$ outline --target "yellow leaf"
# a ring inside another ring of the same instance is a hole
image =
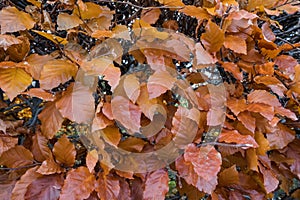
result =
[[[7,8],[3,8],[0,12],[0,20],[1,30],[1,34],[3,34],[7,32],[16,32],[21,30],[32,29],[35,24],[35,22],[30,15],[24,12],[18,10],[17,8],[13,7],[5,7]]]
[[[32,77],[27,73],[26,73],[24,69],[16,67],[9,66],[9,63],[11,66],[12,62],[3,62],[1,63],[0,64],[0,84],[1,88],[7,95],[11,100],[15,97],[21,92],[22,92],[30,85],[32,81]]]
[[[32,31],[42,36],[55,43],[56,44],[62,44],[64,45],[68,43],[68,41],[64,38],[51,34],[45,32],[34,30]]]
[[[79,11],[77,7],[76,6],[72,14],[80,16],[81,19],[90,19],[99,17],[102,12],[102,7],[94,3],[90,2],[86,2],[84,7],[83,4],[81,5]],[[81,10],[83,9],[81,8],[85,8],[85,10]]]

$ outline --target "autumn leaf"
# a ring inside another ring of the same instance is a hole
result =
[[[73,166],[75,161],[76,152],[74,144],[70,142],[66,135],[63,135],[54,145],[53,149],[53,153],[55,157],[55,159],[59,164],[63,164],[66,166]]]
[[[60,37],[56,35],[41,31],[33,30],[32,31],[46,38],[56,44],[60,44],[65,45],[68,43],[68,40],[64,38]]]
[[[157,1],[162,4],[168,6],[176,6],[181,7],[186,5],[184,4],[183,4],[181,0],[154,0]]]
[[[55,96],[52,94],[40,88],[32,88],[27,91],[28,92],[24,92],[21,94],[25,94],[28,95],[32,97],[36,97],[41,99],[45,101],[53,101],[55,100]]]
[[[80,6],[78,11],[78,7],[75,6],[74,10],[73,11],[73,15],[77,15],[78,16],[82,19],[90,19],[99,17],[102,12],[102,7],[94,3],[90,2],[84,2],[81,7]],[[83,7],[84,4],[84,10],[82,9]]]
[[[9,47],[13,45],[22,43],[22,41],[21,40],[17,38],[12,35],[7,35],[1,34],[0,37],[0,47],[1,47],[6,51]]]
[[[2,153],[10,149],[18,144],[18,138],[16,137],[2,137],[2,133],[0,136],[0,155],[1,157]],[[0,122],[0,127],[2,126],[1,123],[1,119]]]
[[[145,189],[143,193],[143,199],[148,200],[164,200],[165,198],[166,193],[168,192],[169,188],[168,182],[169,182],[168,172],[162,169],[158,170],[157,170],[147,175],[149,176],[146,177],[145,188]]]
[[[244,40],[241,38],[237,36],[232,35],[228,35],[225,37],[224,44],[225,47],[230,49],[237,53],[243,54],[246,55],[247,53],[247,46],[245,40]]]
[[[101,200],[117,200],[120,192],[120,181],[115,177],[110,174],[105,176],[105,175],[100,174],[100,176],[98,180],[96,182],[95,191],[97,192],[98,196]]]
[[[198,20],[201,21],[205,20],[209,20],[211,18],[207,11],[204,9],[200,7],[193,6],[187,5],[189,6],[186,6],[182,9],[179,10],[179,12],[181,12],[189,16],[194,17]]]
[[[250,112],[246,111],[239,113],[237,117],[239,121],[243,124],[245,128],[249,130],[250,132],[254,133],[256,127],[255,125],[256,121],[254,117],[252,116]]]
[[[206,26],[205,28],[206,32],[201,35],[201,40],[206,49],[210,52],[217,52],[221,48],[223,44],[225,39],[224,32],[220,29],[218,25],[217,25],[211,21],[209,21]]]
[[[60,84],[64,83],[69,80],[76,75],[77,71],[77,66],[65,60],[51,60],[46,63],[41,71],[40,79],[39,79],[41,87],[41,88],[46,89],[51,89],[58,86]]]
[[[134,103],[136,102],[140,94],[140,83],[137,77],[133,74],[128,74],[130,75],[125,76],[124,83],[123,87],[124,87],[125,92],[128,98]]]
[[[48,146],[48,139],[39,132],[37,132],[32,138],[33,143],[31,149],[33,155],[35,159],[36,160],[40,162],[44,161],[45,160],[50,156],[51,152],[49,147]]]
[[[262,103],[268,105],[277,107],[281,106],[280,102],[278,100],[275,96],[264,90],[254,90],[254,91],[250,93],[247,97],[248,101],[251,103]]]
[[[15,7],[9,7],[11,6],[3,8],[0,12],[0,20],[1,30],[1,34],[3,34],[7,32],[16,32],[22,30],[28,30],[32,28],[35,24],[35,22],[30,15],[24,12],[20,11]]]
[[[200,43],[196,43],[195,46],[195,61],[196,65],[205,65],[212,64],[216,63],[217,60],[210,55],[202,46]]]
[[[65,181],[64,179],[64,184],[61,190],[60,199],[63,200],[67,200],[72,199],[76,200],[87,199],[95,188],[95,179],[94,175],[90,173],[88,169],[82,166],[76,169],[72,169],[68,172]]]
[[[30,184],[27,189],[27,191],[25,195],[25,199],[42,199],[46,198],[51,199],[58,199],[60,194],[60,189],[62,188],[63,182],[63,176],[61,175],[51,175],[47,176],[39,177],[32,182]]]
[[[60,13],[57,18],[57,23],[58,27],[57,30],[67,30],[78,26],[83,23],[77,15],[70,15],[66,13]]]
[[[79,123],[87,123],[91,122],[94,116],[94,99],[92,95],[92,91],[87,87],[82,85],[79,81],[75,83],[71,83],[67,90],[63,92],[63,94],[62,98],[57,101],[56,104],[57,109],[59,110],[63,117],[67,118],[73,121],[75,121]]]
[[[238,184],[240,180],[239,179],[238,172],[235,165],[234,165],[230,167],[225,169],[221,172],[220,172],[218,176],[219,184],[221,186],[227,186],[231,185]]]
[[[48,55],[43,55],[43,56],[36,54],[32,54],[28,56],[27,56],[24,63],[21,64],[24,64],[25,71],[29,73],[34,79],[38,80],[40,79],[40,75],[44,65],[49,61],[54,59],[52,56]]]
[[[43,135],[49,139],[52,139],[55,134],[60,128],[64,119],[63,117],[57,108],[55,102],[49,102],[45,104],[45,107],[39,115],[38,114],[40,121],[41,119],[41,127],[42,135]]]
[[[59,173],[65,172],[65,169],[59,165],[59,164],[55,162],[53,157],[51,154],[51,156],[46,159],[48,160],[44,160],[41,165],[38,169],[37,172],[44,175],[57,174],[61,174]]]
[[[6,151],[2,153],[2,154],[0,157],[0,165],[4,165],[10,168],[15,168],[32,164],[34,160],[31,151],[30,151],[23,146],[19,145],[13,147]]]
[[[251,147],[253,148],[257,148],[258,146],[258,145],[253,137],[249,135],[242,135],[236,130],[229,130],[223,129],[218,139],[220,142],[233,143],[239,144],[243,144],[247,147],[242,147],[246,149]]]
[[[148,10],[142,10],[141,17],[142,20],[150,24],[155,24],[157,20],[158,20],[161,13],[160,9],[152,9]]]
[[[86,163],[88,170],[89,168],[90,173],[92,173],[95,166],[99,159],[98,157],[98,153],[97,150],[94,149],[94,150],[88,152],[86,158]]]
[[[15,67],[13,62],[1,62],[0,65],[0,81],[1,89],[5,91],[7,95],[12,101],[14,97],[15,97],[21,92],[22,92],[31,84],[32,80],[31,76],[27,73],[26,73],[24,69],[17,67]]]

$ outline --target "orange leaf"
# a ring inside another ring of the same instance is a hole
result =
[[[0,84],[1,88],[7,95],[12,101],[14,97],[15,97],[21,92],[22,92],[31,84],[32,80],[31,76],[25,72],[25,70],[21,68],[15,67],[12,66],[13,62],[3,62],[1,63],[0,64]]]
[[[70,15],[66,13],[60,13],[57,18],[57,23],[58,27],[57,30],[67,30],[78,26],[83,23],[77,15]]]
[[[271,133],[267,133],[267,138],[269,142],[271,149],[282,149],[295,139],[295,132],[289,128],[279,123],[272,131],[271,129]]]
[[[240,113],[239,113],[237,117],[238,117],[238,119],[245,127],[246,128],[253,133],[254,133],[256,127],[255,124],[256,120],[255,119],[250,113],[251,112],[245,111]]]
[[[1,137],[3,136],[1,133],[0,138],[0,155],[1,157],[2,153],[12,148],[18,144],[18,138],[14,137],[8,137],[5,135],[7,137]],[[2,126],[1,122],[0,124],[0,128]]]
[[[217,60],[210,55],[202,46],[200,43],[196,43],[195,46],[195,48],[196,52],[195,50],[196,65],[205,65],[212,64],[216,63]]]
[[[124,80],[124,84],[123,86],[126,94],[129,99],[134,103],[136,102],[140,94],[140,83],[138,79],[134,74],[129,74],[131,75],[126,75],[125,79]]]
[[[169,181],[168,172],[162,169],[158,170],[157,170],[147,175],[145,185],[145,189],[143,193],[143,199],[148,200],[164,200],[165,198],[166,193],[169,191],[169,184],[168,186]]]
[[[36,97],[41,99],[45,101],[53,101],[55,100],[55,96],[52,94],[40,88],[31,88],[29,91],[21,93],[24,94],[28,95],[32,97]]]
[[[147,10],[149,9],[145,10],[147,9],[143,10],[142,11],[141,16],[141,20],[142,20],[150,24],[155,24],[157,20],[158,20],[161,13],[160,9],[153,9]]]
[[[183,4],[181,0],[154,0],[157,1],[161,4],[168,6],[172,6],[179,7],[185,6],[185,4]]]
[[[283,107],[275,107],[275,113],[280,115],[283,116],[287,117],[295,121],[298,120],[298,119],[295,113],[290,110]]]
[[[38,177],[37,179],[30,183],[30,184],[27,189],[24,199],[42,199],[46,198],[51,199],[58,199],[60,194],[60,189],[62,188],[63,182],[64,179],[62,175],[50,175],[48,176]]]
[[[206,26],[205,28],[206,32],[201,35],[201,40],[206,49],[210,52],[215,52],[219,51],[223,44],[225,39],[224,33],[219,27],[219,26],[211,21],[209,21]]]
[[[259,103],[252,103],[247,106],[247,109],[248,111],[257,113],[261,115],[270,121],[273,119],[274,115],[274,108],[271,106],[265,104]]]
[[[101,200],[117,200],[120,192],[120,181],[115,177],[109,174],[110,175],[104,175],[100,176],[96,183],[96,186],[95,191],[97,192],[98,196]]]
[[[24,63],[26,72],[28,72],[34,79],[38,80],[40,79],[40,75],[44,65],[49,61],[54,59],[52,56],[48,55],[43,55],[43,56],[36,54],[31,54],[30,56],[26,57],[26,58]]]
[[[129,129],[129,134],[133,134],[135,132],[139,132],[141,117],[141,112],[140,108],[135,105],[130,101],[127,99],[121,96],[117,96],[113,98],[111,102],[112,106],[112,112],[115,120],[119,121],[123,126]]]
[[[60,166],[60,165],[55,162],[52,155],[48,158],[49,159],[43,161],[41,166],[38,168],[37,172],[44,175],[57,174],[61,173],[65,171],[65,169]]]
[[[79,11],[77,6],[74,7],[73,14],[74,15],[80,16],[80,18],[85,20],[86,19],[90,19],[99,17],[102,13],[102,7],[94,3],[90,2],[88,2],[81,4],[82,6],[79,7]],[[83,4],[85,5],[84,7]],[[85,9],[82,9],[83,8]]]
[[[293,78],[295,71],[295,65],[296,67],[298,63],[296,59],[291,56],[285,55],[280,55],[275,59],[275,63],[278,67],[278,69],[286,75],[290,76],[291,80]]]
[[[224,44],[225,47],[230,49],[237,53],[243,54],[246,55],[247,53],[247,48],[246,41],[241,38],[237,36],[232,35],[228,35],[225,37]]]
[[[102,30],[96,30],[90,35],[94,38],[95,38],[99,39],[107,37],[110,38],[113,36],[113,32],[112,31]]]
[[[68,40],[64,38],[60,37],[56,35],[51,34],[46,32],[34,30],[31,30],[34,32],[46,38],[56,44],[60,44],[65,45],[68,43]]]
[[[275,173],[275,171],[269,169],[264,167],[263,165],[259,164],[259,169],[261,173],[263,176],[264,184],[267,195],[268,194],[272,192],[277,188],[279,184],[279,180],[277,178],[277,173]]]
[[[179,10],[179,12],[181,12],[189,16],[194,17],[199,20],[201,21],[204,20],[209,20],[211,18],[207,11],[204,9],[200,7],[192,6],[188,5],[186,6],[182,9]]]
[[[257,155],[265,155],[268,150],[270,150],[269,142],[268,141],[265,137],[263,133],[256,131],[255,134],[255,139],[259,146],[256,150]]]
[[[7,48],[8,48],[13,45],[16,44],[21,44],[22,42],[23,41],[17,38],[12,35],[0,35],[0,47],[2,47],[6,52]]]
[[[57,101],[56,105],[62,116],[76,122],[81,123],[89,123],[93,120],[95,110],[94,105],[94,99],[92,95],[92,92],[88,87],[84,86],[79,82],[75,82],[75,83],[70,84],[66,91],[63,92],[63,94],[62,98]]]
[[[25,174],[22,176],[20,180],[18,180],[13,190],[11,195],[11,199],[25,199],[25,195],[28,189],[28,186],[34,181],[38,178],[44,176],[36,172],[38,166],[35,167],[31,168],[27,170]]]
[[[53,153],[57,162],[60,164],[63,164],[70,167],[74,165],[75,160],[76,152],[74,144],[70,142],[66,135],[63,135],[54,145],[53,149]]]
[[[236,116],[241,112],[245,111],[247,107],[246,100],[244,99],[238,99],[232,98],[228,100],[227,100],[226,104],[228,107]]]
[[[165,71],[155,71],[154,74],[151,75],[148,80],[147,87],[150,99],[158,97],[162,94],[166,92],[167,90],[171,90],[176,80],[169,72]]]
[[[107,127],[100,132],[103,134],[101,134],[103,138],[104,138],[106,142],[116,147],[117,147],[120,141],[122,136],[121,135],[120,131],[118,130],[120,129],[115,126],[111,126]]]
[[[94,175],[90,173],[88,169],[82,166],[76,169],[72,169],[68,172],[63,186],[61,190],[60,199],[63,200],[69,200],[71,199],[76,200],[87,199],[95,188],[95,179]]]
[[[272,106],[277,107],[281,106],[281,105],[279,101],[275,96],[264,90],[254,90],[254,91],[249,94],[248,94],[247,98],[250,103],[261,103]]]
[[[60,128],[64,119],[63,118],[56,106],[55,103],[56,102],[49,102],[45,104],[45,107],[39,115],[38,114],[40,121],[41,119],[41,125],[42,135],[43,135],[49,139],[52,139],[55,134]]]
[[[248,147],[242,148],[246,149],[251,147],[253,148],[257,148],[258,146],[258,145],[253,137],[249,135],[242,135],[236,130],[229,130],[223,129],[218,139],[221,142],[231,143],[242,144],[246,145]]]
[[[47,159],[51,154],[50,148],[48,146],[48,139],[44,136],[42,136],[40,132],[37,132],[32,138],[32,145],[31,150],[34,157],[37,161],[41,162]]]
[[[32,19],[30,15],[24,12],[20,11],[15,7],[9,7],[11,6],[3,8],[0,12],[0,18],[1,34],[3,34],[7,32],[16,32],[22,30],[31,29],[35,25],[35,21]]]
[[[225,186],[225,187],[230,185],[239,184],[239,180],[238,171],[236,170],[236,166],[234,165],[229,168],[224,169],[220,174],[219,172],[219,185],[221,186]]]
[[[263,35],[265,40],[269,42],[274,41],[275,41],[276,37],[271,28],[269,26],[271,25],[267,22],[265,22],[262,26],[261,31],[262,29],[262,33]]]
[[[10,168],[15,168],[32,164],[34,160],[33,161],[33,156],[31,152],[23,146],[19,145],[18,145],[2,153],[2,154],[0,157],[0,165],[4,165]]]
[[[59,84],[64,83],[69,80],[76,75],[77,71],[77,66],[65,60],[51,60],[46,63],[43,67],[42,72],[41,70],[40,82],[41,88],[46,89],[51,89],[58,86]]]
[[[90,173],[92,173],[96,164],[97,163],[99,159],[98,158],[98,153],[94,148],[92,151],[88,151],[86,158],[86,163],[88,170],[89,168]]]
[[[127,151],[132,152],[141,152],[146,144],[148,143],[143,140],[139,138],[134,137],[130,137],[126,139],[125,140],[120,142],[119,144],[119,148],[120,148]]]
[[[237,80],[242,81],[243,79],[243,73],[239,70],[241,69],[237,66],[238,65],[232,62],[225,62],[223,63],[222,64],[222,65],[226,71],[230,72]]]
[[[283,97],[285,92],[287,91],[287,88],[283,85],[281,81],[280,81],[276,78],[272,76],[256,76],[254,79],[254,81],[258,84],[263,84],[269,87],[272,91],[278,95],[278,96]]]

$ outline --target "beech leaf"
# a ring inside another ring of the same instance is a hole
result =
[[[63,164],[70,167],[74,165],[75,160],[76,152],[74,144],[70,142],[66,135],[63,135],[54,145],[53,149],[53,153],[57,162],[60,164]]]
[[[31,152],[23,146],[19,145],[18,145],[14,147],[13,147],[6,151],[2,153],[2,154],[0,157],[0,165],[4,165],[10,168],[15,168],[32,164],[34,160],[33,161],[33,156]]]
[[[148,200],[164,200],[165,198],[165,196],[169,189],[169,184],[168,186],[169,181],[168,172],[162,169],[158,170],[157,170],[147,175],[149,176],[146,177],[145,188],[145,189],[143,193],[143,199]]]

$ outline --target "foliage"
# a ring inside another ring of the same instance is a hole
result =
[[[299,1],[275,0],[260,1],[216,0],[190,1],[186,0],[108,1],[57,0],[49,1],[28,0],[24,1],[2,1],[0,13],[0,86],[1,90],[0,109],[0,199],[152,199],[179,198],[184,195],[191,199],[270,199],[280,191],[296,199],[300,197],[300,188],[294,185],[300,178],[299,104],[300,94],[300,64],[288,53],[300,47],[299,41],[293,44],[276,36],[275,32],[282,28],[274,16],[299,13]],[[158,151],[169,144],[176,145],[169,148],[167,155],[159,154],[159,160],[177,159],[158,169],[140,172],[136,170],[141,167],[150,168],[153,154],[149,154],[149,163],[136,163],[123,171],[118,168],[129,161],[121,157],[116,162],[106,150],[108,145],[131,152],[127,155]],[[214,78],[214,71],[220,71],[222,81]],[[189,36],[195,41],[187,39],[179,33]],[[222,94],[221,85],[226,89]]]

